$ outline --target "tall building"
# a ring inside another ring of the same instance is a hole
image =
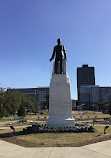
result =
[[[20,88],[15,90],[17,90],[21,92],[21,93],[32,97],[36,99],[39,104],[40,104],[45,101],[46,101],[46,99],[49,94],[49,87],[39,87],[37,88]]]
[[[77,84],[78,98],[78,102],[80,105],[80,88],[81,86],[90,85],[95,85],[95,76],[94,67],[88,67],[88,65],[84,64],[86,65],[82,65],[82,67],[78,67],[77,70]]]

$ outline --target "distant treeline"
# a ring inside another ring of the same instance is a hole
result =
[[[18,114],[20,116],[25,116],[26,114],[26,112],[30,112],[37,113],[38,109],[39,111],[39,106],[36,100],[36,99],[33,98],[20,93],[20,92],[14,89],[8,89],[7,92],[4,88],[0,88],[0,116],[1,118],[5,116],[7,117],[8,116]]]

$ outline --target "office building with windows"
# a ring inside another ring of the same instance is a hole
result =
[[[39,87],[37,88],[20,88],[15,90],[17,90],[21,92],[21,93],[32,97],[36,99],[39,104],[41,104],[41,103],[46,101],[46,99],[49,94],[49,87]]]
[[[97,103],[103,104],[101,103],[109,104],[111,101],[111,87],[103,87],[88,85],[84,86],[81,86],[80,89],[80,105],[84,104],[85,105],[84,108],[88,110],[89,110],[91,109],[93,104],[99,104]]]
[[[95,104],[99,103],[100,101],[100,91],[99,86],[85,85],[87,86],[81,86],[80,89],[80,103],[81,105],[84,104],[84,109],[89,110],[93,109],[92,108],[92,105]]]
[[[110,102],[111,102],[111,87],[100,87],[100,99],[101,103]]]
[[[82,86],[91,85],[95,85],[95,74],[94,67],[89,67],[89,66],[85,64],[86,65],[82,65],[82,67],[78,67],[77,70],[77,84],[78,98],[78,102],[80,105],[80,87]]]

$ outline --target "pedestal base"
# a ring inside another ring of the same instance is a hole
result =
[[[75,119],[73,118],[62,117],[61,115],[61,117],[55,116],[56,117],[53,116],[51,117],[49,117],[48,121],[47,119],[47,123],[46,126],[49,127],[57,127],[55,128],[60,127],[74,127],[74,123]]]
[[[74,122],[74,118],[72,116],[72,106],[70,90],[70,83],[69,78],[67,74],[67,73],[65,74],[53,74],[51,80],[49,92],[49,118],[46,123],[46,126],[51,127],[74,127],[75,123]]]

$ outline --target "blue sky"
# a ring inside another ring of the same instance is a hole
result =
[[[0,83],[2,87],[21,88],[28,88],[42,86],[49,86],[50,81],[51,77],[52,65],[49,61],[52,54],[53,48],[56,44],[56,40],[60,37],[64,46],[65,44],[67,55],[67,69],[71,84],[71,94],[73,99],[77,98],[77,83],[76,71],[77,67],[81,67],[84,63],[95,67],[95,73],[96,85],[103,86],[111,86],[111,22],[111,0],[0,0]]]

